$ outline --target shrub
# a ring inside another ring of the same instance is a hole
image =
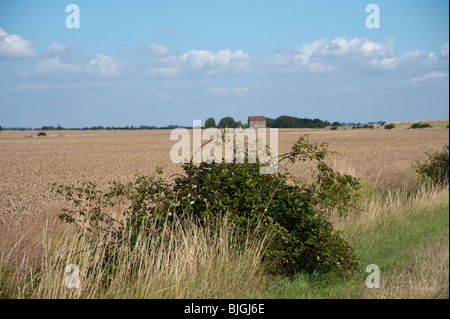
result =
[[[412,125],[411,125],[410,129],[415,129],[428,128],[432,126],[428,123],[424,123],[418,122],[420,123],[415,123]]]
[[[292,184],[288,174],[277,173],[271,174],[260,174],[261,163],[228,163],[204,162],[195,166],[192,162],[183,165],[184,175],[178,177],[171,183],[138,174],[136,181],[126,184],[112,182],[108,192],[101,192],[94,183],[84,183],[80,187],[53,184],[53,189],[74,204],[74,209],[65,209],[59,217],[65,222],[74,223],[81,230],[88,224],[88,233],[94,241],[101,240],[107,235],[112,238],[112,242],[115,246],[126,237],[132,244],[144,228],[149,235],[158,238],[165,235],[159,231],[165,223],[171,223],[174,216],[194,218],[200,221],[207,220],[217,220],[219,216],[224,216],[243,233],[271,232],[274,236],[267,248],[264,259],[275,273],[293,273],[297,271],[346,271],[357,268],[357,262],[349,245],[333,227],[322,212],[326,208],[336,208],[345,214],[352,207],[356,199],[355,194],[360,185],[358,180],[348,175],[342,175],[325,164],[324,159],[333,152],[327,150],[327,144],[310,144],[305,134],[294,144],[290,152],[279,156],[277,160],[281,162],[285,160],[293,162],[310,160],[316,163],[316,171],[315,182],[310,184]],[[130,204],[123,212],[123,219],[117,220],[106,213],[108,207],[114,206],[118,201],[125,201]],[[105,261],[108,265],[115,262],[115,256],[110,256]]]
[[[337,130],[337,126],[331,126],[330,130]]]
[[[353,126],[352,129],[366,129],[364,128],[374,129],[374,126],[371,124],[365,124],[363,125]]]
[[[39,132],[37,136],[46,136],[46,133],[44,132],[40,132],[40,134]]]
[[[416,171],[420,174],[422,179],[427,181],[428,180],[436,184],[445,184],[449,182],[449,145],[447,144],[441,152],[436,151],[436,152],[428,154],[428,160],[422,163],[418,162],[416,164]]]
[[[393,124],[388,124],[383,127],[386,129],[390,129],[388,130],[393,129],[395,128],[395,125]]]

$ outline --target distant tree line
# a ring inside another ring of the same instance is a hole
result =
[[[266,126],[270,128],[324,128],[328,126],[332,125],[330,122],[317,119],[300,118],[289,116],[282,115],[275,119],[270,118],[266,118]],[[205,128],[215,127],[220,128],[236,128],[243,125],[240,121],[236,121],[231,117],[225,117],[221,119],[217,125],[213,117],[209,117],[205,122]],[[334,121],[333,125],[338,126],[340,126],[340,123]]]
[[[266,126],[272,128],[324,128],[331,125],[331,122],[321,120],[316,118],[317,119],[300,118],[289,116],[284,115],[274,119],[266,118]]]
[[[319,119],[300,118],[283,115],[274,119],[266,117],[266,127],[271,128],[315,128],[319,129],[331,126],[333,130],[340,126],[355,126],[352,128],[371,128],[372,124],[383,124],[386,122],[370,122],[364,125],[360,123],[345,123],[324,121]],[[190,128],[192,127],[178,125],[156,126],[143,125],[137,126],[103,126],[99,125],[95,126],[79,128],[64,128],[58,124],[57,126],[45,126],[33,129],[45,131],[54,130],[133,130],[142,130],[163,129],[186,128]],[[217,124],[214,118],[210,117],[205,121],[204,128],[229,128],[246,127],[247,123],[243,123],[240,121],[236,121],[231,117],[224,117]],[[3,127],[3,129],[14,130],[34,130],[31,128],[17,127],[7,128]],[[1,125],[0,130],[2,130]]]
[[[174,125],[160,126],[162,127],[144,125],[136,126],[130,125],[132,126],[126,126],[122,127],[118,126],[95,126],[79,128],[64,128],[58,125],[57,127],[51,126],[43,126],[39,128],[34,128],[20,127],[2,128],[9,130],[41,130],[45,131],[58,130],[127,130],[160,129],[171,129],[178,128],[183,126],[178,125]],[[189,126],[185,128],[190,128]]]

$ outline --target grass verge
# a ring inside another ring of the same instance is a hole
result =
[[[271,288],[266,291],[252,294],[251,298],[287,298],[291,299],[320,298],[346,299],[355,298],[403,298],[449,298],[449,198],[448,187],[440,188],[429,188],[422,186],[413,190],[402,187],[395,187],[381,191],[372,189],[370,199],[363,213],[344,218],[332,217],[337,228],[343,232],[354,248],[362,269],[362,273],[344,278],[331,273],[323,274],[299,274],[292,278],[277,278],[273,279]],[[370,274],[363,271],[368,264],[376,264],[380,270],[380,288],[368,289],[365,284],[366,277]]]
[[[142,232],[133,248],[125,242],[111,250],[105,249],[107,245],[90,243],[87,236],[64,235],[59,238],[48,238],[44,231],[42,263],[36,268],[28,262],[26,256],[16,268],[2,272],[0,294],[5,298],[57,299],[64,298],[100,299],[105,298],[121,299],[128,298],[162,298],[166,299],[203,298],[238,298],[247,294],[264,284],[264,266],[261,261],[268,235],[256,236],[252,234],[241,234],[224,219],[216,226],[202,225],[192,220],[186,222],[178,221],[172,226],[166,228],[158,238],[147,236]],[[115,256],[114,268],[106,267],[104,262],[111,254]],[[237,240],[242,235],[246,240],[243,249],[237,249]],[[6,255],[0,264],[7,264]]]

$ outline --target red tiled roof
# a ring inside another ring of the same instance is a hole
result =
[[[249,116],[248,119],[248,121],[264,121],[266,120],[265,116]]]

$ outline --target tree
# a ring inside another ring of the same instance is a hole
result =
[[[209,118],[205,121],[205,128],[214,128],[216,127],[216,123],[214,119],[214,118],[211,117]]]
[[[221,119],[217,127],[220,128],[236,128],[239,123],[238,123],[231,117],[226,117]]]
[[[332,123],[332,126],[340,126],[342,125],[338,122],[336,121]]]

